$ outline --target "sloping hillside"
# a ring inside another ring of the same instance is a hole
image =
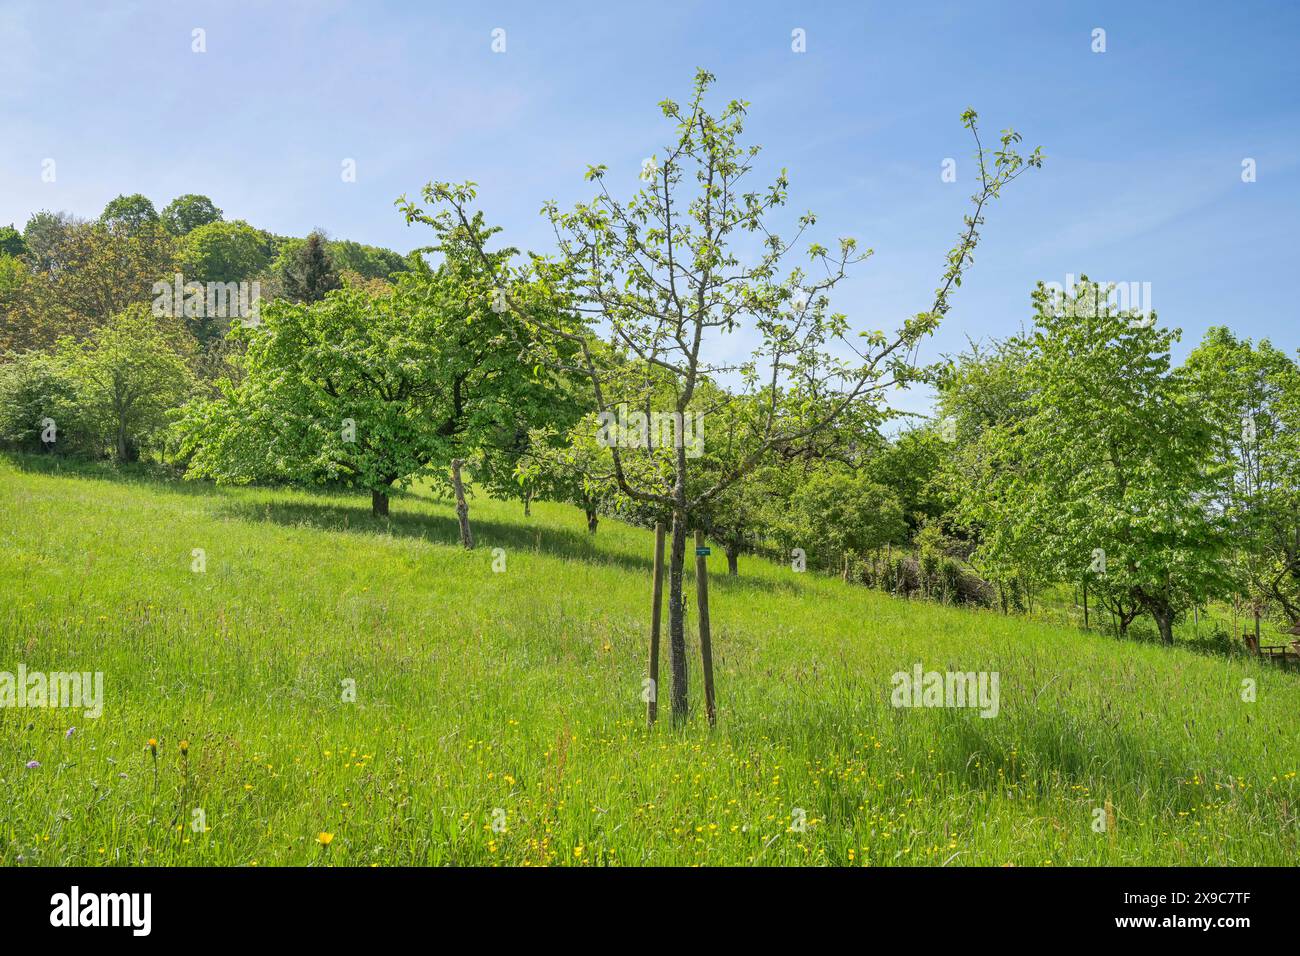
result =
[[[1059,629],[990,613],[911,603],[756,560],[742,560],[740,577],[710,579],[720,718],[713,732],[698,714],[685,730],[645,729],[643,707],[651,535],[607,520],[592,540],[575,508],[473,501],[477,550],[460,549],[451,505],[416,494],[395,498],[390,522],[372,520],[365,497],[166,483],[83,470],[55,475],[38,459],[0,458],[0,672],[103,672],[103,716],[56,708],[0,708],[0,864],[421,864],[502,862],[540,864],[1295,864],[1300,793],[1300,678],[1256,665]],[[969,708],[892,706],[893,674],[922,671],[997,673],[997,716]],[[1256,681],[1254,701],[1243,700],[1243,680]]]

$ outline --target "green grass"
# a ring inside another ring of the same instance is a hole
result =
[[[99,720],[57,709],[0,709],[0,863],[49,865],[746,864],[1295,864],[1300,800],[1300,679],[1256,663],[1113,639],[1033,621],[901,600],[764,562],[742,559],[741,578],[710,580],[720,716],[712,732],[699,714],[697,658],[692,661],[692,722],[646,732],[641,697],[647,638],[650,535],[608,520],[589,541],[581,514],[565,506],[472,502],[478,549],[459,548],[451,506],[418,494],[395,498],[391,523],[371,520],[364,496],[167,483],[13,457],[0,461],[0,670],[103,671],[106,704]],[[920,662],[928,670],[999,671],[1000,716],[985,720],[970,710],[891,708],[891,674]],[[1093,812],[1110,802],[1115,825],[1097,834]],[[193,548],[206,550],[206,573],[190,571]],[[1257,680],[1257,701],[1242,702],[1243,678]],[[492,572],[495,547],[506,549],[507,571]],[[341,700],[343,680],[356,681],[356,703]],[[493,809],[505,810],[506,832],[491,830]],[[193,809],[205,811],[207,832],[192,831]],[[806,811],[806,831],[791,828],[795,807]]]

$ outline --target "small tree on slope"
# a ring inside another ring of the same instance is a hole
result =
[[[541,333],[579,348],[578,369],[587,376],[598,413],[611,414],[622,402],[692,421],[701,380],[737,375],[745,386],[737,394],[767,398],[767,411],[754,418],[750,453],[701,491],[691,492],[692,459],[684,441],[667,450],[672,463],[663,480],[634,483],[628,459],[661,452],[660,447],[613,447],[614,476],[623,494],[672,515],[669,579],[669,633],[672,715],[677,723],[687,715],[683,580],[687,535],[694,513],[777,452],[831,425],[853,405],[876,403],[886,389],[920,377],[912,359],[915,346],[938,326],[971,259],[986,205],[1025,169],[1042,164],[1039,151],[1023,158],[1015,149],[1021,137],[1008,129],[992,153],[980,147],[974,110],[961,117],[977,143],[977,191],[957,244],[948,254],[940,283],[927,309],[904,321],[894,332],[853,330],[846,316],[831,311],[829,294],[852,266],[868,257],[851,238],[842,238],[834,251],[814,242],[806,248],[810,267],[782,268],[817,219],[810,213],[800,216],[792,239],[781,239],[768,219],[786,203],[788,179],[783,170],[767,188],[746,191],[744,182],[760,149],[739,143],[748,104],[733,99],[715,116],[704,105],[713,76],[701,69],[686,105],[667,100],[659,105],[676,132],[662,155],[648,158],[642,165],[643,188],[625,203],[606,187],[607,167],[591,166],[586,177],[600,187],[596,197],[566,213],[547,203],[560,251],[545,271],[573,305],[575,319],[540,322],[513,294],[510,275],[499,275],[507,303]],[[442,214],[469,227],[475,192],[472,184],[430,183],[423,199],[448,211],[433,217],[413,202],[404,203],[408,219],[438,223]],[[785,393],[826,399],[826,411],[787,432],[776,412],[776,396]],[[605,365],[589,343],[590,321],[613,348],[638,360],[631,380]],[[759,343],[747,360],[730,359],[724,338],[745,329]],[[674,396],[668,409],[650,405],[666,378]],[[760,250],[743,258],[739,249],[753,240]],[[639,381],[647,381],[645,401],[636,396]],[[659,370],[661,376],[646,377],[642,365]]]

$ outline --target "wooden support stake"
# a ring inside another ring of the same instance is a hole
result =
[[[698,626],[703,665],[706,711],[709,724],[713,726],[716,722],[711,642],[708,601],[707,557],[703,553],[705,541],[703,531],[695,531],[697,601],[699,616]]]
[[[451,463],[451,474],[456,502],[456,511],[459,525],[461,544],[468,549],[473,549],[474,542],[468,516],[468,507],[465,497],[461,471],[464,462],[460,459],[454,459]]]
[[[653,595],[651,633],[649,656],[649,695],[647,699],[647,725],[652,727],[657,717],[657,703],[659,668],[659,650],[660,644],[665,534],[664,524],[660,521],[655,523],[655,549],[653,561]]]

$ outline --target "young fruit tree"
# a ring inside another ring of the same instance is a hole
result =
[[[830,294],[851,268],[871,255],[846,237],[833,250],[815,242],[801,245],[817,219],[811,212],[798,217],[788,238],[782,238],[773,219],[787,201],[788,178],[784,169],[764,188],[747,184],[761,147],[740,143],[749,104],[732,99],[715,114],[705,104],[714,76],[701,69],[685,105],[668,99],[659,105],[675,131],[662,153],[646,158],[640,169],[641,187],[629,200],[618,199],[608,180],[623,181],[604,165],[590,166],[585,177],[598,189],[594,199],[563,212],[551,201],[544,208],[556,235],[557,256],[533,261],[569,307],[554,319],[537,315],[515,294],[513,277],[503,271],[497,280],[508,305],[541,336],[568,342],[577,349],[575,367],[588,381],[597,413],[610,416],[627,407],[672,427],[615,429],[611,443],[613,474],[622,494],[670,515],[669,624],[672,717],[679,724],[688,708],[683,588],[687,540],[701,509],[781,451],[829,427],[857,406],[879,403],[885,390],[919,379],[914,350],[940,323],[975,249],[986,208],[1012,180],[1043,161],[1038,150],[1025,157],[1016,150],[1021,136],[1007,129],[993,151],[981,146],[973,109],[961,119],[976,141],[974,202],[928,306],[889,332],[856,329],[845,315],[831,310]],[[704,484],[692,481],[698,450],[702,386],[708,380],[731,385],[737,400],[758,400],[745,455]],[[467,228],[472,221],[473,184],[430,183],[423,196]],[[781,400],[817,400],[819,411],[789,428],[778,411]],[[757,342],[748,358],[732,358],[732,336]],[[668,467],[636,470],[634,459],[666,456]],[[633,360],[609,364],[603,358],[614,351]],[[610,347],[603,352],[591,346],[595,334]],[[429,219],[411,204],[408,217]],[[789,265],[802,250],[807,263]],[[666,385],[670,400],[656,405]]]
[[[601,513],[608,509],[617,492],[613,480],[610,450],[595,440],[596,424],[590,420],[580,420],[567,432],[551,427],[535,428],[529,433],[527,449],[516,461],[514,480],[531,497],[571,504],[581,509],[585,515],[587,532],[596,535]]]

